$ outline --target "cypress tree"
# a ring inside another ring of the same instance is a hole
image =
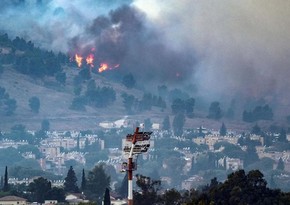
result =
[[[222,125],[220,129],[220,136],[226,136],[227,133],[227,129],[224,123],[222,123]]]
[[[4,181],[3,192],[8,192],[9,191],[8,176],[7,166],[6,165],[5,172]]]
[[[106,188],[104,198],[104,205],[111,205],[110,196],[110,192],[108,188]]]
[[[82,193],[86,188],[86,183],[85,172],[83,168],[82,175],[81,188]]]

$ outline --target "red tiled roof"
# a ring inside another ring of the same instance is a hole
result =
[[[27,201],[27,199],[15,196],[3,196],[5,197],[1,197],[0,200],[1,201]]]

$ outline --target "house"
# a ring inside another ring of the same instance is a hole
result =
[[[79,193],[71,193],[67,195],[65,199],[68,203],[72,205],[76,205],[80,203],[85,203],[90,201],[83,199],[85,198],[83,194]]]
[[[111,198],[111,205],[127,205],[127,200],[117,199],[115,199]]]
[[[189,190],[193,188],[196,188],[204,183],[204,181],[203,177],[202,177],[198,175],[194,175],[189,178],[183,181],[182,180],[181,188],[185,190]]]
[[[7,196],[0,198],[0,205],[26,205],[27,203],[27,199],[15,196],[9,195],[11,196]]]

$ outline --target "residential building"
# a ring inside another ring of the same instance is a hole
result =
[[[10,196],[1,197],[0,200],[0,205],[26,205],[27,203],[27,199],[21,197],[13,196],[10,195]]]

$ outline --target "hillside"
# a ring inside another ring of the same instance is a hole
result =
[[[0,77],[0,86],[5,88],[9,95],[17,101],[17,108],[15,112],[12,116],[3,116],[0,125],[0,130],[5,131],[9,131],[12,126],[16,124],[21,124],[25,125],[27,129],[34,130],[40,129],[42,119],[49,119],[51,130],[94,130],[98,129],[98,123],[104,121],[116,120],[122,118],[127,114],[124,108],[121,94],[124,92],[131,94],[140,99],[143,95],[143,91],[135,89],[128,89],[123,85],[97,74],[92,73],[92,77],[95,81],[97,86],[111,86],[116,92],[116,101],[111,105],[105,108],[98,108],[90,106],[86,106],[86,111],[76,111],[69,109],[72,101],[75,96],[73,92],[73,78],[78,75],[79,69],[75,67],[64,67],[67,76],[66,85],[61,87],[56,84],[54,77],[45,77],[42,79],[36,79],[18,72],[11,67],[6,65],[3,73]],[[196,128],[202,126],[212,129],[219,129],[223,121],[229,130],[242,131],[251,129],[255,123],[247,123],[235,120],[222,119],[218,121],[212,120],[206,118],[207,113],[195,109],[195,117],[192,119],[186,118],[185,128]],[[149,111],[145,111],[129,116],[129,119],[133,122],[144,122],[145,118],[150,118],[153,123],[162,123],[165,116],[169,115],[172,123],[173,117],[169,103],[167,103],[167,108],[163,111],[159,108],[154,107]],[[33,113],[30,109],[28,100],[33,96],[37,96],[40,100],[40,108],[39,113]],[[268,127],[272,124],[278,124],[272,121],[264,121],[258,123],[264,127]],[[86,83],[83,83],[83,90],[85,90]]]
[[[13,69],[9,66],[5,66],[3,74],[0,77],[0,86],[5,88],[9,95],[17,101],[17,108],[13,116],[6,116],[1,119],[0,130],[8,130],[15,124],[24,124],[29,129],[35,130],[40,128],[40,124],[43,119],[49,119],[51,129],[60,130],[84,130],[89,129],[94,130],[100,121],[109,120],[115,120],[121,118],[126,115],[120,95],[124,90],[128,93],[133,93],[133,92],[141,97],[141,92],[133,89],[127,91],[124,86],[118,83],[110,82],[103,77],[92,73],[92,76],[98,86],[109,86],[113,87],[117,95],[117,99],[114,104],[106,108],[98,108],[87,106],[85,112],[71,110],[69,108],[74,97],[73,90],[72,79],[78,72],[78,68],[65,68],[65,70],[67,77],[66,85],[60,89],[58,86],[54,86],[54,77],[46,77],[42,80],[38,79],[34,79],[26,75],[21,74]],[[29,98],[34,96],[37,96],[40,100],[40,109],[38,114],[31,112],[28,104]],[[141,121],[145,116],[163,119],[164,113],[160,113],[157,109],[147,114],[142,113],[142,116],[134,116],[135,119]]]

